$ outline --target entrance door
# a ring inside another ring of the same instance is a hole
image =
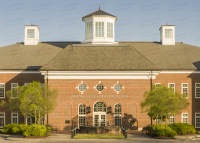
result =
[[[106,104],[104,102],[100,101],[99,101],[94,104],[94,109],[93,116],[94,114],[93,118],[94,120],[93,125],[95,126],[99,125],[100,126],[106,126],[106,112],[107,114],[106,109]]]
[[[94,126],[97,126],[99,123],[99,126],[106,126],[106,115],[102,114],[98,114],[100,115],[94,115]]]

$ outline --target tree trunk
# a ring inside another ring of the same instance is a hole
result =
[[[158,123],[158,113],[156,116],[156,127]]]
[[[39,111],[39,126],[40,124],[40,109]]]
[[[166,114],[165,127],[166,132],[167,130],[167,112],[166,110]]]
[[[25,116],[25,123],[27,126],[27,116]]]
[[[36,130],[36,109],[35,111],[35,132]]]
[[[161,129],[162,127],[163,115],[161,113]]]

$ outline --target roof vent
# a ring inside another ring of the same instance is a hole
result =
[[[25,32],[24,45],[37,45],[39,41],[39,32],[40,30],[38,26],[36,25],[30,24],[32,25],[26,25],[24,26],[25,30]]]

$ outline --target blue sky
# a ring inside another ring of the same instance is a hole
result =
[[[159,31],[160,26],[164,25],[168,22],[169,25],[176,25],[175,35],[176,41],[200,47],[200,0],[139,0],[68,0],[0,0],[0,47],[9,45],[24,41],[24,25],[30,25],[31,23],[40,27],[40,41],[84,41],[85,35],[84,22],[82,21],[82,17],[99,9],[99,3],[102,10],[118,17],[118,18],[115,24],[115,41],[159,41],[160,36]]]

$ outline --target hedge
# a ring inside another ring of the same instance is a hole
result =
[[[196,131],[193,125],[187,124],[189,123],[174,123],[167,125],[173,129],[173,130],[177,132],[177,134],[183,134],[181,135],[191,133],[193,134],[197,132]]]
[[[157,132],[155,133],[159,136],[163,136],[174,137],[177,135],[177,132],[172,129],[168,126],[167,127],[167,131],[165,130],[165,126],[164,124],[161,128],[161,125],[156,125],[158,126],[154,125],[151,125],[148,130],[149,131],[154,131],[155,132],[157,126]]]
[[[25,136],[44,136],[46,133],[46,126],[44,125],[36,125],[36,131],[35,128],[35,124],[30,125],[20,124],[8,124],[4,126],[4,132],[10,134],[21,134]],[[50,129],[52,128],[48,127],[49,130],[52,130]]]

